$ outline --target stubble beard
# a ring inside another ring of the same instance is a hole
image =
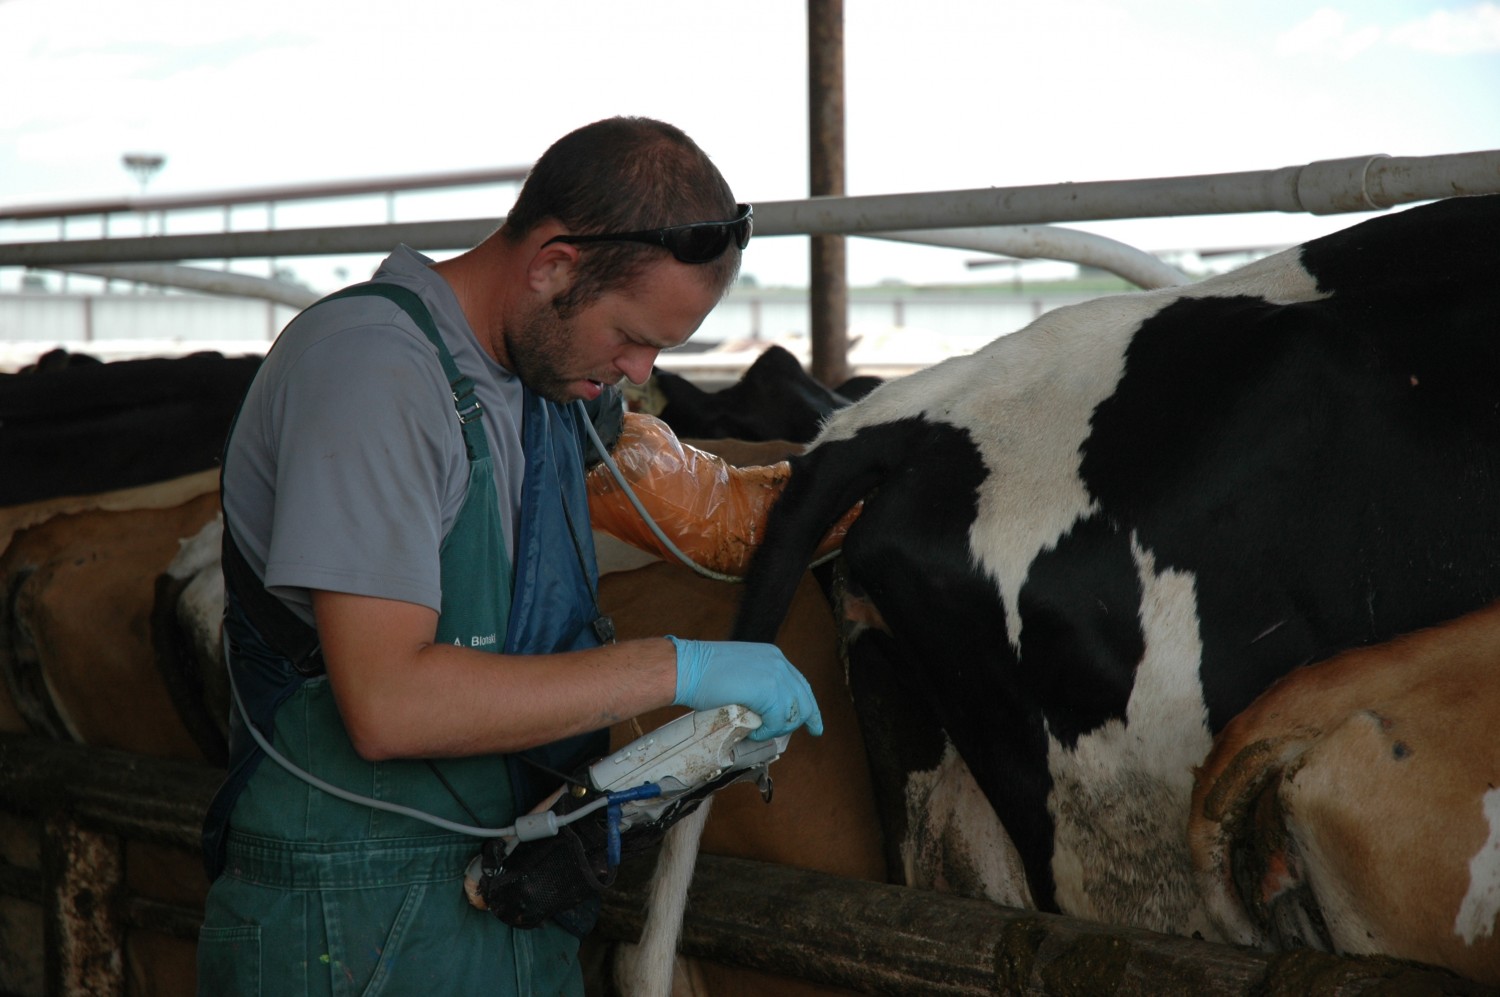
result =
[[[578,396],[572,387],[582,376],[568,373],[573,357],[573,330],[570,322],[559,316],[553,304],[549,302],[540,306],[524,319],[517,334],[507,332],[505,336],[506,350],[514,371],[526,387],[549,400],[561,404],[568,404]]]

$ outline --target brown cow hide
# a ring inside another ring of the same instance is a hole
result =
[[[769,768],[775,791],[768,805],[752,784],[737,784],[717,794],[700,846],[705,853],[749,858],[869,880],[885,881],[886,869],[863,740],[846,685],[835,623],[825,596],[810,575],[804,577],[776,643],[807,678],[821,709],[826,732],[820,737],[796,733],[783,756]],[[600,606],[614,617],[621,639],[671,634],[688,639],[725,639],[741,595],[740,586],[701,578],[680,566],[658,563],[634,570],[608,575],[601,580]],[[825,994],[837,992],[782,978],[700,962],[685,967],[680,960],[677,991],[712,995]],[[639,717],[640,729],[651,730],[684,711],[667,708]],[[611,733],[617,747],[637,736],[637,727],[624,723]]]
[[[205,471],[155,484],[93,494],[66,496],[0,508],[0,554],[6,549],[18,531],[43,524],[57,516],[95,511],[122,511],[136,509],[164,509],[178,506],[198,496],[218,490],[218,475],[216,471]],[[9,682],[0,681],[0,732],[26,732],[33,729],[13,701]]]
[[[195,535],[218,511],[217,494],[207,492],[176,506],[115,511],[99,510],[58,515],[36,525],[17,530],[0,559],[0,671],[17,712],[33,733],[162,757],[200,759],[207,756],[182,721],[155,662],[151,620],[156,580],[179,553],[181,539]]]
[[[1223,729],[1197,777],[1189,828],[1195,866],[1211,915],[1233,942],[1278,948],[1305,945],[1351,954],[1383,954],[1439,965],[1481,982],[1500,985],[1500,940],[1496,934],[1500,895],[1500,729],[1500,602],[1453,622],[1378,646],[1356,649],[1288,674]]]

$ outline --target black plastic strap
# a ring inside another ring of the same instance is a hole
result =
[[[222,536],[222,565],[226,584],[233,591],[250,623],[271,648],[286,658],[299,674],[310,677],[325,672],[318,635],[315,628],[304,622],[279,599],[270,593],[248,563],[234,540],[226,522]]]

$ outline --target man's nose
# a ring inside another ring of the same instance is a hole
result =
[[[616,358],[615,365],[634,384],[643,384],[649,379],[656,359],[660,351],[654,348],[637,345],[630,345]]]

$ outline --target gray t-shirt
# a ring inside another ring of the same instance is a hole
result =
[[[467,490],[469,467],[451,392],[434,346],[398,306],[386,298],[361,296],[316,306],[288,325],[251,385],[227,449],[223,491],[227,521],[248,563],[302,620],[312,623],[310,588],[406,601],[441,610],[439,546],[458,515]],[[449,284],[430,268],[431,259],[402,246],[383,262],[375,276],[417,292],[426,304],[460,372],[474,380],[490,445],[508,546],[513,555],[523,473],[521,381],[482,351]]]

